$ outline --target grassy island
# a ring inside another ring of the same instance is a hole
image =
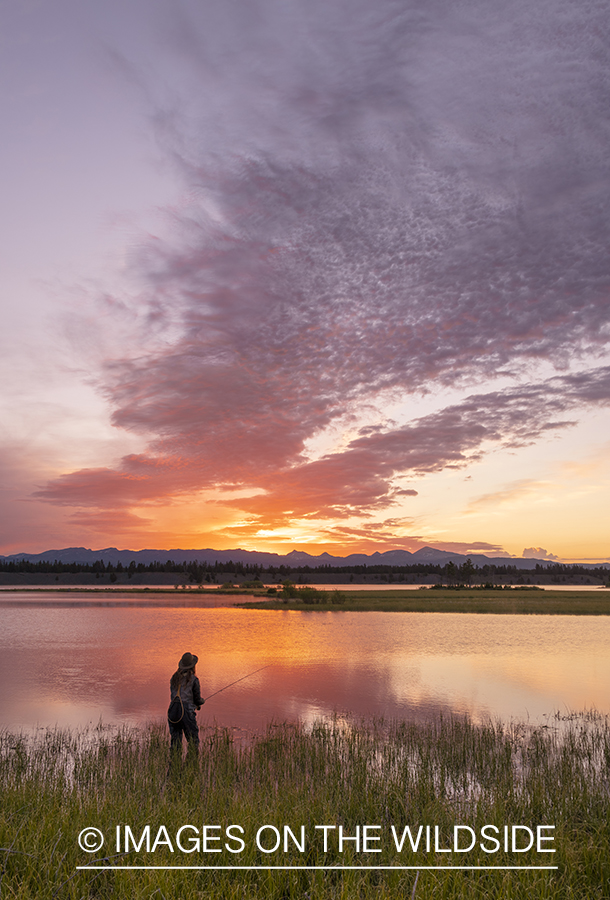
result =
[[[352,591],[343,588],[338,591],[297,590],[292,597],[276,597],[247,603],[248,608],[271,609],[294,609],[315,611],[343,610],[350,611],[440,612],[494,614],[579,615],[610,615],[610,591],[544,591],[533,587],[525,589],[513,588],[484,590],[479,588],[445,589]]]

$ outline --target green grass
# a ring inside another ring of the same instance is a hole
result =
[[[346,597],[345,602],[339,605],[331,603],[331,593],[320,592],[323,598],[321,603],[305,604],[301,599],[279,600],[247,603],[248,608],[269,609],[297,609],[311,611],[343,610],[349,611],[442,612],[494,614],[577,615],[610,615],[610,592],[573,591],[511,590],[421,590],[396,590],[352,591],[342,586],[341,591]]]
[[[146,898],[286,900],[432,898],[601,898],[610,896],[610,839],[609,824],[610,725],[607,718],[591,715],[543,728],[493,723],[478,726],[465,718],[440,718],[425,724],[336,721],[306,729],[299,725],[270,725],[265,733],[240,746],[227,730],[202,730],[202,753],[168,768],[168,740],[163,726],[113,733],[100,729],[89,732],[49,731],[30,737],[5,733],[0,738],[0,890],[2,898]],[[499,852],[490,856],[478,849],[462,854],[395,852],[390,829],[438,824],[443,841],[457,823],[468,825],[477,831],[484,825],[555,826],[555,854]],[[148,824],[153,840],[163,825],[173,843],[178,829],[183,825],[242,825],[245,845],[242,853],[171,853],[168,846],[116,856],[115,827],[129,825],[137,839]],[[97,864],[150,865],[558,865],[557,871],[420,871],[416,886],[416,871],[77,871],[77,865]],[[352,836],[357,826],[380,825],[382,854],[357,853],[350,842],[341,854],[333,831],[326,854],[315,825],[340,825]],[[255,835],[261,825],[289,826],[297,837],[306,826],[306,850],[266,854],[256,848]],[[106,834],[106,845],[100,853],[87,855],[76,844],[80,831],[94,825]]]
[[[175,590],[166,588],[128,588],[128,594],[141,594],[148,598],[147,605],[161,607],[206,605],[206,601],[200,598],[227,594],[259,598],[237,605],[252,609],[294,609],[308,611],[344,610],[349,611],[440,612],[496,614],[575,615],[610,615],[610,591],[580,591],[576,588],[569,591],[544,591],[535,587],[489,590],[463,588],[459,590],[422,589],[418,590],[351,590],[344,585],[338,592],[299,587],[295,589],[301,596],[284,600],[281,595],[269,596],[266,589],[257,591],[248,588]],[[106,602],[114,604],[117,590],[109,588],[59,588],[44,591],[45,598],[53,592],[104,595]],[[29,590],[35,595],[40,590],[34,587],[0,589],[0,606],[37,604],[39,600],[12,601],[9,594]],[[115,600],[117,605],[126,603],[123,598]],[[52,606],[54,601],[46,601],[45,605]],[[342,597],[337,603],[337,593]],[[312,596],[304,601],[309,592]]]

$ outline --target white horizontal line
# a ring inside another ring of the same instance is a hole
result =
[[[221,866],[160,866],[155,865],[147,866],[132,866],[112,865],[106,866],[76,866],[77,870],[211,870],[216,871],[223,870],[227,871],[236,870],[252,871],[257,870],[300,870],[313,871],[322,870],[337,871],[348,870],[352,871],[365,870],[377,871],[382,870],[502,870],[557,870],[559,866],[509,866],[479,866],[473,865],[467,866],[427,866],[423,865],[405,866],[366,866],[362,865],[352,866],[284,866],[280,865],[260,866],[241,866],[237,865]]]

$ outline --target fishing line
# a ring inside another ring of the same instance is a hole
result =
[[[236,684],[252,676],[265,669],[270,667],[270,665],[266,665],[266,666],[254,671],[231,683],[222,688],[205,698],[204,697],[205,702],[223,691]]]

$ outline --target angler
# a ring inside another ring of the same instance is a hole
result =
[[[177,753],[182,750],[183,734],[186,738],[189,750],[198,751],[199,747],[199,730],[196,718],[196,712],[200,710],[205,701],[201,696],[201,692],[199,679],[196,675],[196,665],[199,657],[189,652],[185,652],[179,662],[178,668],[171,678],[170,683],[170,704],[168,710],[168,722],[171,738],[171,750]]]
[[[196,665],[199,657],[189,652],[185,652],[179,662],[177,671],[173,674],[170,683],[170,704],[168,710],[168,722],[171,738],[171,751],[180,752],[183,744],[183,733],[186,738],[189,750],[197,752],[199,748],[199,729],[196,718],[196,712],[200,710],[203,704],[208,700],[236,684],[269,667],[265,666],[234,681],[205,698],[202,698],[199,679],[196,675]]]

